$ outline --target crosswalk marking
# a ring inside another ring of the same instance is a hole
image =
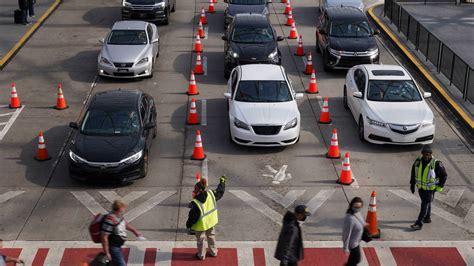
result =
[[[265,204],[253,196],[242,190],[230,190],[229,192],[233,194],[240,199],[252,207],[257,210],[270,219],[276,223],[281,226],[282,222],[283,216],[269,207]]]
[[[335,192],[335,190],[321,190],[306,204],[309,212],[313,215]]]
[[[120,199],[124,201],[128,204],[130,205],[132,202],[143,196],[148,192],[146,191],[133,191],[122,197],[123,196],[118,195],[118,193],[114,191],[99,191],[99,193],[111,203],[115,202],[113,201],[119,199]]]
[[[9,191],[0,195],[0,204],[5,202],[25,192],[26,191]]]
[[[5,123],[3,124],[4,126],[2,130],[0,130],[0,140],[1,142],[11,127],[22,111],[24,109],[25,105],[24,105],[22,106],[14,111],[15,112],[10,112],[2,114],[0,114],[0,116],[7,116],[11,115],[10,119]],[[4,108],[6,106],[0,106],[0,108]]]
[[[283,196],[273,190],[261,190],[259,191],[267,197],[271,199],[285,208],[287,208],[291,205],[301,196],[305,193],[305,190],[291,190],[289,191]]]

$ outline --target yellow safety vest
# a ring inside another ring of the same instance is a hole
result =
[[[435,190],[439,181],[437,177],[436,179],[435,168],[437,160],[433,158],[430,161],[425,167],[426,168],[422,169],[421,165],[421,158],[417,158],[415,162],[415,173],[416,185],[418,189],[429,190]]]
[[[198,221],[194,225],[190,228],[195,231],[206,231],[211,228],[215,226],[218,222],[218,214],[215,196],[212,191],[208,191],[208,196],[205,202],[203,203],[196,199],[193,200],[193,201],[199,209],[201,214]]]

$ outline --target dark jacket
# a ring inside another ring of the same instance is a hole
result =
[[[186,228],[190,228],[199,220],[200,214],[201,216],[200,210],[196,204],[197,203],[191,202],[190,204],[190,208],[191,208],[188,215],[188,219],[186,223]],[[216,201],[220,200],[224,194],[225,190],[225,182],[221,181],[215,190],[211,191],[215,194]],[[203,203],[205,202],[209,194],[205,193],[199,193],[196,197],[196,199]]]
[[[437,160],[435,164],[435,172],[436,176],[439,180],[438,186],[443,188],[445,184],[447,179],[447,173],[445,168],[441,161]],[[415,162],[412,166],[410,184],[413,185],[417,184],[416,183],[416,176],[415,169],[416,159]],[[424,162],[424,161],[420,159],[422,169],[424,169],[429,162]]]
[[[25,10],[28,9],[28,0],[19,0],[18,3],[19,3],[19,7],[21,10]]]
[[[304,255],[303,244],[301,229],[294,213],[288,211],[283,218],[283,226],[279,236],[275,254],[275,258],[281,261],[282,264],[289,263],[295,263],[303,259]]]

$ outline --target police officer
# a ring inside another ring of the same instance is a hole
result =
[[[203,178],[195,185],[195,196],[193,200],[190,204],[190,209],[186,225],[187,229],[195,232],[198,252],[196,254],[196,258],[200,260],[204,260],[206,255],[206,249],[204,245],[205,240],[207,240],[211,256],[215,257],[217,256],[217,252],[214,227],[218,222],[218,214],[216,202],[221,199],[225,191],[225,185],[226,177],[221,175],[220,182],[216,190],[206,191],[207,180]]]
[[[446,182],[447,176],[446,170],[441,161],[435,159],[432,155],[432,148],[428,145],[424,145],[421,151],[422,156],[416,159],[412,167],[411,173],[410,188],[413,194],[415,191],[415,185],[418,189],[418,191],[421,201],[421,209],[417,221],[410,227],[414,230],[421,230],[424,223],[431,223],[431,203],[434,198],[435,191],[441,192]]]

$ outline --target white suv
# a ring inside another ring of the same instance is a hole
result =
[[[252,64],[246,65],[238,66],[232,70],[228,83],[228,90],[224,95],[228,100],[230,131],[231,140],[238,144],[252,146],[283,146],[295,144],[299,139],[301,119],[297,104],[295,100],[303,97],[303,93],[295,93],[287,76],[283,67],[278,65],[262,64]]]

